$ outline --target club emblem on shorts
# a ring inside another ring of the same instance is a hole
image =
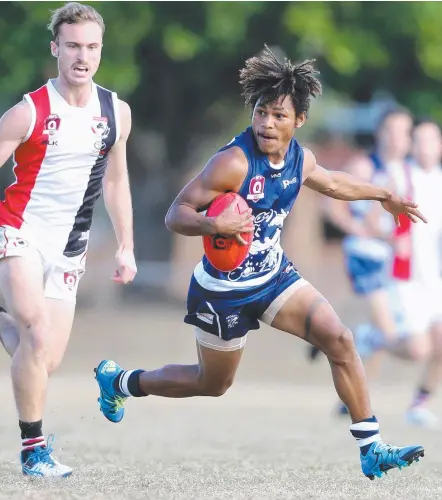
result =
[[[234,314],[235,315],[230,315],[226,317],[227,325],[229,329],[234,327],[238,324],[239,320],[239,319],[238,315]]]
[[[61,120],[59,116],[55,114],[51,114],[45,119],[44,123],[44,127],[43,134],[50,135],[52,135],[59,130],[60,126]]]
[[[110,128],[108,125],[108,118],[106,117],[94,117],[93,119],[92,126],[92,130],[95,135],[99,138],[104,139],[108,137],[110,132]]]
[[[70,291],[71,291],[75,288],[77,281],[77,271],[67,271],[69,272],[64,272],[64,282],[67,286]]]
[[[22,248],[30,246],[29,245],[29,244],[26,240],[19,238],[15,238],[17,239],[13,240],[13,246],[18,247],[22,247]]]
[[[251,179],[249,186],[249,194],[247,194],[247,199],[256,202],[264,197],[264,190],[265,178],[261,175],[257,175]]]

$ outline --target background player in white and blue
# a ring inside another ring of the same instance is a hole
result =
[[[280,236],[284,220],[290,211],[302,185],[332,197],[348,200],[378,200],[396,219],[403,212],[415,223],[418,218],[425,220],[412,201],[401,198],[384,188],[361,182],[344,172],[329,172],[317,165],[313,154],[300,146],[293,136],[295,131],[305,123],[311,97],[321,93],[321,87],[310,60],[294,66],[288,59],[280,62],[267,47],[260,55],[248,59],[240,75],[245,101],[253,107],[252,125],[213,156],[203,170],[180,193],[170,208],[166,218],[166,225],[171,230],[187,236],[218,234],[233,236],[248,230],[254,220],[254,241],[249,256],[239,268],[229,273],[217,272],[205,258],[196,266],[189,288],[186,322],[195,326],[199,359],[196,365],[168,365],[154,371],[124,370],[113,361],[103,360],[95,370],[100,390],[99,404],[103,413],[111,422],[118,422],[123,418],[125,397],[153,395],[176,398],[222,395],[232,383],[241,358],[248,331],[259,327],[260,320],[318,346],[328,357],[338,395],[347,406],[353,422],[350,429],[360,447],[362,471],[367,477],[373,478],[392,468],[408,465],[423,455],[423,446],[394,447],[382,442],[379,432],[379,424],[372,412],[363,366],[355,348],[352,334],[342,323],[326,299],[311,285],[301,277],[285,256],[280,244]],[[251,211],[241,215],[235,214],[228,208],[218,218],[207,217],[202,213],[218,195],[228,191],[237,192],[247,200]]]

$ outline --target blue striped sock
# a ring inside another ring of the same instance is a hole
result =
[[[359,447],[362,455],[365,455],[371,446],[373,442],[380,441],[379,424],[375,416],[373,416],[360,422],[350,425],[350,431],[353,436],[356,440]]]

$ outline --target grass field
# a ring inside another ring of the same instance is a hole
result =
[[[381,433],[387,442],[400,445],[418,443],[426,446],[426,456],[422,461],[403,471],[391,471],[387,477],[371,482],[360,471],[358,449],[348,430],[348,420],[334,417],[333,410],[336,400],[327,362],[323,359],[312,366],[305,360],[305,345],[300,341],[266,327],[251,333],[236,383],[223,398],[205,399],[169,400],[152,397],[128,401],[125,420],[117,425],[107,422],[98,411],[97,390],[92,369],[102,359],[108,357],[129,368],[152,368],[171,362],[193,363],[195,359],[192,329],[182,323],[182,312],[171,306],[154,306],[142,308],[92,311],[79,311],[71,344],[63,367],[51,380],[44,426],[46,433],[55,433],[56,458],[76,469],[70,479],[46,482],[25,480],[21,475],[18,461],[19,433],[8,372],[8,358],[2,352],[0,356],[1,377],[0,390],[2,417],[0,424],[2,443],[0,450],[0,498],[33,499],[225,499],[421,499],[442,499],[442,484],[440,480],[442,436],[439,432],[409,428],[402,417],[418,373],[417,368],[394,362],[386,365],[382,382],[372,386],[372,403],[381,424]],[[433,409],[442,413],[442,404],[436,400]]]

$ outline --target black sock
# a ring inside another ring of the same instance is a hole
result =
[[[113,383],[113,388],[120,393],[126,396],[143,397],[147,395],[139,388],[139,382],[140,376],[145,370],[138,369],[140,370],[126,370],[121,372],[115,379]]]
[[[43,435],[42,430],[42,420],[34,422],[24,422],[19,419],[19,425],[21,432],[21,439],[33,439],[41,437]]]

